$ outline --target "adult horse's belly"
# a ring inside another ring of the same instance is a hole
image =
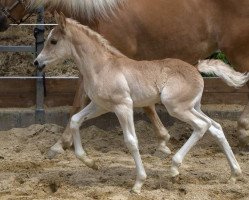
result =
[[[207,1],[181,0],[135,0],[128,0],[126,7],[113,18],[111,22],[100,22],[98,29],[98,31],[110,41],[112,45],[128,56],[140,60],[145,59],[149,60],[167,58],[165,57],[178,58],[194,64],[199,59],[205,58],[215,51],[217,47],[213,33],[212,22],[208,21],[210,13],[208,11],[212,5],[206,5],[205,9],[199,2],[203,2],[207,3]]]

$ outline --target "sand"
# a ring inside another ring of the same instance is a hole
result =
[[[154,155],[157,143],[151,125],[147,122],[139,121],[135,124],[139,140],[140,150],[148,177],[140,195],[134,195],[129,192],[135,180],[134,162],[124,143],[121,129],[117,127],[110,131],[105,131],[93,126],[81,130],[83,145],[91,157],[95,159],[101,168],[97,171],[88,168],[82,163],[76,159],[71,149],[51,160],[47,159],[48,148],[53,145],[63,132],[63,128],[53,124],[39,125],[33,125],[27,128],[13,129],[9,131],[0,131],[0,200],[18,199],[22,200],[37,199],[76,199],[86,200],[90,199],[105,200],[175,200],[182,199],[191,200],[196,199],[205,200],[222,199],[226,200],[231,199],[249,199],[249,154],[238,147],[237,122],[228,120],[218,120],[222,125],[244,173],[235,185],[227,184],[230,174],[230,170],[224,155],[211,137],[207,134],[186,157],[180,170],[180,176],[176,179],[170,178],[169,171],[172,155],[166,158],[159,158]],[[35,55],[28,53],[0,53],[0,76],[35,76],[35,69],[32,64]],[[34,44],[32,28],[22,27],[13,27],[6,32],[0,34],[1,45],[30,45]],[[190,135],[191,130],[186,124],[178,122],[168,128],[172,137],[169,145],[173,154],[180,148]],[[72,61],[67,61],[59,65],[46,68],[46,75],[51,76],[78,76],[78,71]],[[54,22],[48,14],[46,18],[47,23]],[[34,22],[36,17],[34,15],[28,22]],[[49,27],[45,33],[49,33]]]
[[[236,128],[236,122],[227,120],[218,120],[222,125],[244,173],[235,185],[227,184],[230,174],[230,170],[225,157],[211,137],[206,135],[190,153],[186,157],[180,170],[180,176],[176,179],[172,179],[169,174],[169,169],[172,156],[163,159],[154,156],[156,145],[156,140],[151,126],[148,122],[140,121],[136,122],[136,128],[139,140],[140,150],[148,177],[142,190],[141,195],[133,195],[129,191],[134,182],[135,177],[134,162],[123,141],[122,131],[119,127],[113,128],[112,131],[105,131],[93,126],[88,127],[81,130],[82,141],[85,148],[91,157],[95,159],[101,168],[97,171],[88,168],[75,157],[71,149],[51,160],[46,158],[47,152],[49,148],[61,135],[63,128],[56,125],[49,124],[43,125],[33,125],[27,128],[15,129],[8,131],[0,132],[0,200],[11,199],[80,199],[86,200],[90,199],[109,200],[134,200],[149,199],[154,200],[199,199],[203,200],[210,199],[249,199],[249,172],[248,168],[249,160],[249,155],[238,148],[238,142]],[[191,129],[184,123],[176,122],[174,125],[168,128],[172,136],[169,146],[174,154],[191,134]]]

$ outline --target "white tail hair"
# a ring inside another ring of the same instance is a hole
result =
[[[29,9],[33,9],[38,7],[41,6],[45,6],[52,9],[61,9],[66,10],[71,13],[73,17],[81,17],[90,20],[96,17],[101,17],[105,18],[112,14],[116,8],[126,0],[29,0],[29,5],[27,6]]]
[[[241,87],[246,84],[246,83],[249,79],[249,73],[243,73],[237,72],[227,64],[226,64],[220,60],[216,60],[212,59],[210,60],[203,60],[198,62],[197,68],[200,72],[204,73],[211,74],[215,75],[221,78],[224,82],[230,86],[237,88]]]

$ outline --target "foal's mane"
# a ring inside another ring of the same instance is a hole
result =
[[[28,5],[26,6],[30,9],[34,9],[40,6],[44,6],[49,8],[53,10],[60,9],[66,10],[67,12],[71,13],[72,17],[80,17],[84,19],[84,18],[90,20],[96,17],[98,17],[107,18],[110,14],[114,13],[114,10],[118,8],[125,0],[26,0],[26,1]]]
[[[89,28],[90,27],[85,26],[74,20],[69,18],[67,18],[66,21],[67,21],[67,25],[68,25],[72,26],[69,28],[73,28],[76,32],[75,36],[76,35],[78,35],[77,32],[83,32],[90,38],[95,41],[99,44],[110,53],[118,57],[124,57],[125,55],[123,54],[118,50],[114,47],[109,44],[109,43],[103,36]]]

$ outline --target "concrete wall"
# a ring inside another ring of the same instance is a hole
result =
[[[26,127],[35,124],[35,108],[12,108],[10,109],[0,109],[0,130],[8,130],[12,128],[17,128]],[[240,105],[204,105],[203,108],[204,112],[213,118],[229,119],[236,121],[240,115],[242,111],[244,106]],[[57,124],[61,126],[66,126],[69,119],[69,113],[70,107],[59,107],[53,108],[46,109],[46,114],[45,119],[46,123]],[[118,120],[114,114],[109,113],[102,116],[92,120],[86,122],[83,126],[88,126],[93,124],[103,129],[111,129],[116,126],[119,126]],[[169,116],[165,109],[161,106],[157,106],[157,111],[164,125],[169,126],[173,124],[175,119]],[[148,121],[148,119],[142,111],[141,109],[137,109],[134,116],[135,120],[144,120]]]

